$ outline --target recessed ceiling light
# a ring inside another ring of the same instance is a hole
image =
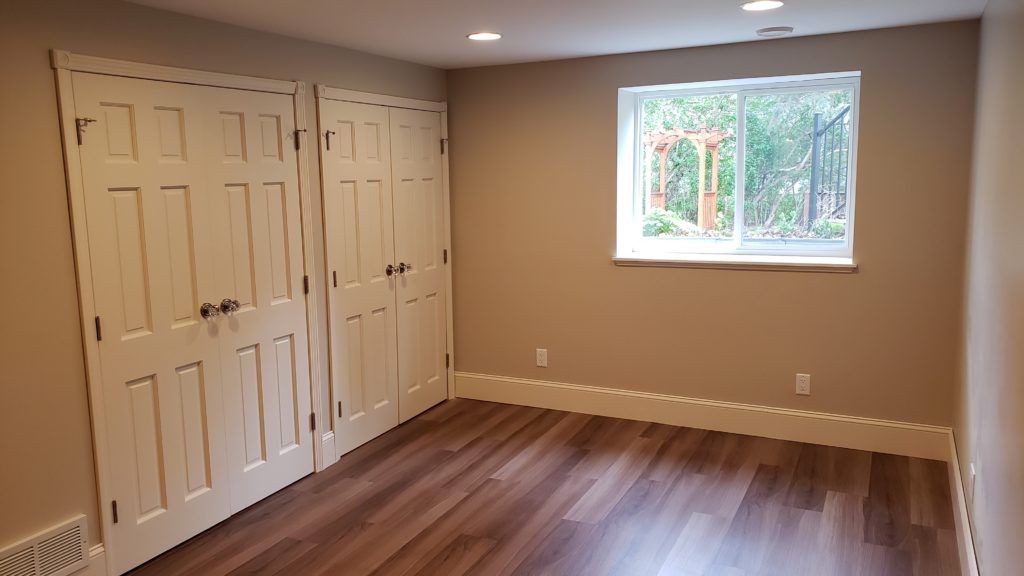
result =
[[[771,38],[784,36],[793,32],[795,28],[788,26],[778,26],[774,27],[769,27],[758,29],[756,32],[759,36]]]
[[[784,2],[780,0],[752,0],[741,5],[742,9],[748,11],[765,11],[779,8],[783,6]]]
[[[502,34],[493,32],[477,32],[466,35],[468,39],[476,41],[493,41],[502,38]]]

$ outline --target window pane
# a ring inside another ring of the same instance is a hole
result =
[[[744,221],[743,238],[775,244],[789,244],[795,241],[806,248],[816,245],[827,248],[843,244],[847,234],[847,204],[850,146],[850,108],[852,93],[847,89],[749,96],[745,100]]]
[[[643,237],[659,237],[730,238],[734,235],[735,161],[737,98],[735,94],[645,99],[642,104],[641,169],[642,208],[641,212]]]

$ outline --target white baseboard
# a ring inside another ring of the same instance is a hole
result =
[[[955,435],[951,433],[949,439],[949,445],[950,457],[948,467],[956,531],[958,536],[959,557],[961,562],[961,572],[963,576],[980,576],[967,505],[966,489],[961,472],[956,444]]]
[[[617,389],[470,373],[456,372],[456,397],[553,409],[788,440],[946,461],[950,460],[949,443],[950,429],[945,427],[709,400]]]
[[[328,431],[321,438],[321,458],[320,467],[317,471],[322,471],[327,468],[336,463],[337,459],[335,443],[335,431]]]
[[[74,576],[107,576],[107,567],[104,544],[100,543],[91,547],[89,552],[90,560],[88,567],[77,572]]]

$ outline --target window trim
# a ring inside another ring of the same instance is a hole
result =
[[[765,266],[774,269],[789,269],[799,267],[852,270],[856,268],[852,259],[855,229],[857,156],[860,102],[860,71],[842,72],[619,88],[618,93],[617,183],[616,220],[617,224],[616,253],[613,261],[618,265],[660,265],[714,267],[716,263],[728,268]],[[835,243],[808,246],[803,240],[800,250],[781,248],[777,241],[761,241],[741,238],[744,206],[745,152],[737,141],[736,152],[735,230],[733,236],[720,239],[644,239],[638,228],[643,198],[637,191],[642,189],[642,175],[636,168],[642,163],[642,103],[647,99],[677,96],[695,96],[728,93],[737,94],[737,135],[745,132],[745,99],[750,96],[798,92],[814,88],[851,89],[850,118],[850,146],[847,212],[847,236],[840,246]]]

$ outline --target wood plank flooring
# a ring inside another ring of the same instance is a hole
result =
[[[641,422],[466,400],[454,400],[443,404],[349,454],[326,471],[296,483],[132,572],[137,576],[181,574],[280,575],[573,575],[844,576],[959,575],[959,565],[945,463]]]

